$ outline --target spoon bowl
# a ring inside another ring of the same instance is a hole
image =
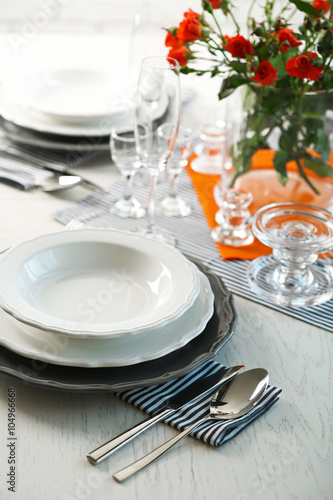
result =
[[[40,180],[36,181],[36,187],[38,187],[42,190],[46,192],[50,192],[68,189],[83,183],[81,177],[76,175],[54,175],[54,176],[42,181]]]
[[[251,410],[258,404],[266,390],[269,379],[268,373],[265,369],[257,368],[240,373],[230,381],[220,386],[211,399],[209,414],[196,422],[167,442],[142,458],[113,475],[118,482],[122,482],[130,477],[154,461],[207,420],[225,420],[236,419],[243,416]]]

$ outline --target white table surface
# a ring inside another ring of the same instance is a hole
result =
[[[221,448],[213,449],[189,437],[155,463],[123,484],[116,483],[112,478],[113,473],[174,435],[176,431],[160,423],[98,466],[92,466],[85,458],[86,453],[144,418],[142,413],[107,393],[89,394],[63,392],[35,387],[0,374],[0,499],[33,500],[116,499],[203,500],[215,498],[230,500],[287,500],[291,499],[314,500],[333,499],[333,416],[333,334],[236,296],[235,303],[239,319],[234,335],[216,356],[216,360],[226,365],[245,364],[247,368],[262,367],[269,369],[271,383],[283,389],[280,400],[271,411]],[[61,230],[62,226],[52,218],[51,213],[56,209],[65,207],[88,193],[80,187],[59,194],[47,194],[39,191],[22,192],[0,184],[0,230],[9,234],[15,243],[42,233]],[[8,388],[16,389],[16,462],[15,493],[8,490],[7,478],[9,450],[7,436]],[[106,154],[79,168],[79,172],[105,186],[118,176]],[[215,96],[205,90],[196,104],[195,117],[201,116],[215,108]],[[0,53],[10,55],[8,40],[1,47]],[[195,82],[199,90],[202,83]]]

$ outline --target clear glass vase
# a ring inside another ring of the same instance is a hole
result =
[[[233,186],[237,189],[251,192],[254,198],[252,208],[253,212],[270,203],[291,202],[299,202],[313,204],[329,210],[333,210],[333,182],[331,177],[333,164],[333,90],[301,93],[286,89],[276,90],[254,85],[247,89],[243,97],[245,125],[240,147],[242,153],[235,160],[236,175],[233,180]]]

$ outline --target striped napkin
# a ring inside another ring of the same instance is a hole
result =
[[[124,391],[115,393],[116,396],[124,400],[133,406],[150,415],[154,415],[167,403],[168,399],[190,385],[200,377],[204,377],[220,371],[222,376],[227,367],[212,360],[210,360],[198,366],[190,372],[183,376],[165,383],[148,387]],[[278,400],[278,396],[281,391],[279,388],[269,385],[263,397],[257,405],[247,414],[237,419],[222,421],[207,420],[191,433],[192,436],[212,446],[218,447],[236,435],[268,411]],[[164,420],[165,423],[181,431],[189,426],[201,418],[209,414],[210,401],[213,394],[209,394],[197,399],[196,401],[175,412]]]

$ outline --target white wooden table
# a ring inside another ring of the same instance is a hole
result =
[[[331,416],[333,409],[333,334],[241,298],[235,297],[238,321],[234,335],[216,356],[216,360],[226,365],[243,363],[249,368],[261,366],[268,369],[271,383],[283,389],[280,400],[269,413],[219,449],[213,449],[191,438],[187,438],[165,456],[135,477],[120,485],[111,478],[113,473],[171,437],[177,432],[161,423],[119,451],[110,459],[95,467],[86,460],[85,453],[143,419],[143,414],[107,393],[87,394],[48,390],[26,384],[8,376],[0,375],[0,498],[22,500],[100,500],[109,499],[210,500],[217,497],[229,500],[287,500],[291,499],[314,500],[331,500],[333,496],[333,420]],[[51,212],[83,197],[87,193],[80,187],[55,196],[37,191],[26,193],[0,184],[0,229],[11,234],[14,243],[42,233],[59,230],[63,227],[50,216]],[[109,184],[117,176],[107,156],[79,168],[79,172],[104,185]],[[9,440],[8,396],[10,389],[15,389],[15,441]],[[196,105],[197,117],[203,109],[208,113],[211,94],[207,91],[205,99]],[[11,470],[8,461],[15,456],[15,477],[12,484],[15,492],[8,490]],[[8,54],[8,45],[1,52]]]

